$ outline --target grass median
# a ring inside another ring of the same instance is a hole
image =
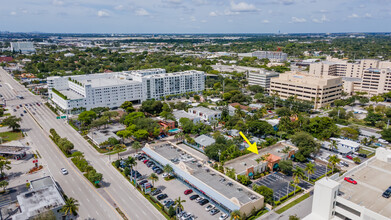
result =
[[[307,193],[306,194],[289,203],[285,206],[277,210],[276,213],[280,214],[292,207],[304,200],[308,198],[310,195],[311,194]]]

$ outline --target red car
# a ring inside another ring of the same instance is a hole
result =
[[[147,159],[142,162],[145,164],[150,160]]]
[[[356,183],[358,182],[353,179],[349,177],[345,177],[344,180],[348,182],[354,184],[358,184]]]
[[[349,155],[347,155],[346,158],[353,160],[353,157]]]
[[[191,189],[187,189],[189,190],[185,190],[184,193],[186,195],[190,194],[194,191]]]

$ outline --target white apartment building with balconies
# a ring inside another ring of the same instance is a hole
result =
[[[119,106],[125,101],[141,102],[150,99],[159,99],[164,96],[189,92],[200,92],[204,90],[205,86],[205,79],[204,72],[195,70],[172,73],[168,73],[163,69],[148,69],[146,70],[129,71],[110,73],[104,73],[84,75],[68,76],[61,77],[57,76],[47,78],[49,93],[49,98],[51,102],[68,114],[70,114],[82,109],[89,109],[97,107],[105,107],[114,108]]]

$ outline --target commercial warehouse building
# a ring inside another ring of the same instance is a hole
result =
[[[163,166],[167,164],[171,165],[178,179],[211,201],[219,207],[225,212],[230,213],[235,210],[239,210],[243,214],[249,216],[254,209],[258,210],[264,207],[264,197],[260,195],[248,188],[240,184],[221,173],[214,170],[206,161],[187,151],[169,142],[166,142],[155,145],[150,145],[148,144],[141,150],[154,160]]]
[[[315,109],[326,106],[328,104],[330,104],[341,97],[342,89],[342,78],[333,76],[317,76],[296,72],[288,72],[290,73],[280,74],[278,78],[272,78],[270,84],[270,88],[269,90],[271,94],[277,94],[280,98],[285,99],[294,95],[297,99],[307,101],[314,103],[314,107]]]
[[[148,70],[129,71],[110,73],[105,73],[84,75],[66,76],[62,77],[56,76],[47,78],[49,93],[49,98],[51,102],[69,114],[83,108],[88,110],[97,107],[108,107],[112,108],[120,106],[125,101],[141,102],[150,99],[159,99],[164,96],[184,93],[189,92],[200,92],[204,90],[205,86],[205,79],[204,72],[194,70],[174,73],[168,73],[163,69],[146,69]]]
[[[389,220],[391,217],[391,206],[390,199],[382,197],[382,193],[391,185],[391,150],[379,147],[376,151],[376,155],[367,161],[340,176],[336,178],[324,178],[316,182],[314,190],[314,194],[311,214],[305,217],[304,220],[337,220],[341,219],[364,220]],[[352,177],[358,184],[352,184],[343,180],[346,177]]]

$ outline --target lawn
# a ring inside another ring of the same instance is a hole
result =
[[[304,200],[310,196],[308,192],[307,194],[306,194],[291,202],[285,206],[276,211],[276,213],[280,214],[297,204]]]
[[[371,151],[365,150],[361,148],[359,148],[361,149],[357,152],[360,153],[368,155],[372,153]]]
[[[20,131],[18,132],[13,132],[9,131],[7,132],[2,132],[0,133],[0,137],[2,141],[2,143],[9,142],[9,141],[18,140],[22,138],[23,136],[21,132]]]

